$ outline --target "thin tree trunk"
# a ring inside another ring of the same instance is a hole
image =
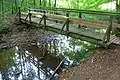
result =
[[[2,19],[4,19],[4,1],[2,0]]]
[[[49,0],[49,7],[51,7],[51,0]]]
[[[46,7],[46,0],[44,0],[44,7]]]
[[[33,0],[34,8],[35,10],[35,0]]]
[[[117,10],[118,6],[118,0],[116,0],[116,12],[118,12],[118,8]]]
[[[116,12],[120,12],[120,0],[116,0]],[[120,16],[117,18],[118,22],[119,24],[120,22]]]
[[[55,0],[54,6],[56,9],[56,0]]]
[[[17,1],[15,0],[15,12],[17,12]]]
[[[42,1],[40,0],[40,8],[42,4],[41,5]]]
[[[26,8],[28,8],[28,2],[27,4],[28,1],[27,0],[25,1],[26,3]]]

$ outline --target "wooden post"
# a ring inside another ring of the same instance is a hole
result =
[[[31,18],[32,14],[30,12],[30,8],[29,10],[29,15],[28,13],[29,17],[29,22],[31,25]]]
[[[44,30],[46,27],[46,12],[44,10]]]
[[[21,14],[20,7],[18,7],[19,13],[18,12],[19,16],[19,21],[20,23]]]
[[[66,31],[69,32],[69,13],[67,12],[66,16],[68,17],[67,20],[66,27]]]
[[[55,11],[55,15],[58,15],[57,11],[56,13]],[[58,20],[57,20],[54,22],[58,23]]]
[[[110,16],[109,23],[110,23],[107,31],[107,42],[111,41],[110,40],[110,36],[112,28],[112,24],[113,16]]]
[[[82,18],[81,11],[79,14],[79,18]],[[82,27],[80,26],[82,25],[78,25],[78,28]]]
[[[53,40],[54,48],[54,52],[56,55],[56,40]]]
[[[67,58],[64,58],[57,67],[54,71],[52,75],[47,79],[45,80],[52,80],[52,79],[57,72],[60,68],[66,59]]]
[[[68,20],[67,19],[64,23],[60,32],[61,35],[63,31],[65,26],[66,25]]]
[[[52,53],[51,50],[52,52],[51,48],[52,50],[52,45],[50,40],[49,45],[50,43],[49,50],[50,48],[50,53]]]
[[[12,15],[14,13],[13,8],[13,4],[11,7],[12,11],[11,9]]]

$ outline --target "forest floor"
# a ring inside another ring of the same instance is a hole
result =
[[[10,22],[9,20],[9,23],[6,25],[4,26],[9,26],[4,28],[6,29],[1,30],[0,35],[0,49],[2,49],[3,47],[3,49],[8,47],[12,47],[16,45],[31,44],[37,42],[35,41],[39,41],[40,38],[44,36],[48,36],[53,35],[55,34],[46,31],[45,33],[45,31],[40,29],[41,28],[36,28],[29,25],[22,24],[17,21],[19,20],[15,20]],[[7,22],[6,20],[5,22]]]
[[[107,49],[100,49],[100,48],[94,51],[94,54],[86,59],[85,61],[80,64],[80,66],[75,67],[71,69],[67,69],[61,73],[60,80],[120,80],[120,47],[116,46],[112,46],[111,48]]]

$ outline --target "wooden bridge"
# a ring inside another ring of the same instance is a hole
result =
[[[114,13],[98,11],[84,10],[69,9],[61,8],[47,8],[33,9],[29,9],[29,11],[27,12],[22,12],[19,7],[19,21],[21,21],[23,23],[34,26],[39,27],[43,29],[53,31],[58,33],[68,35],[66,36],[71,36],[77,38],[94,43],[100,44],[103,43],[103,44],[106,43],[108,45],[112,43],[120,45],[120,37],[115,36],[115,35],[112,30],[114,29],[112,28],[120,28],[120,24],[116,23],[118,22],[113,21],[120,16],[120,13]],[[82,19],[82,14],[89,14],[95,16],[93,15],[98,15],[105,16],[109,17],[109,20],[105,21],[99,20],[94,20],[83,18]],[[105,32],[102,33],[97,31],[95,31],[99,29],[103,29]],[[70,16],[72,14],[78,14],[78,18]]]

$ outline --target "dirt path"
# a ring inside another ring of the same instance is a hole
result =
[[[120,80],[120,48],[118,47],[116,48],[110,49],[104,50],[106,49],[99,49],[95,51],[94,50],[94,54],[86,60],[78,67],[72,68],[74,69],[69,69],[63,72],[60,78],[60,80]]]

